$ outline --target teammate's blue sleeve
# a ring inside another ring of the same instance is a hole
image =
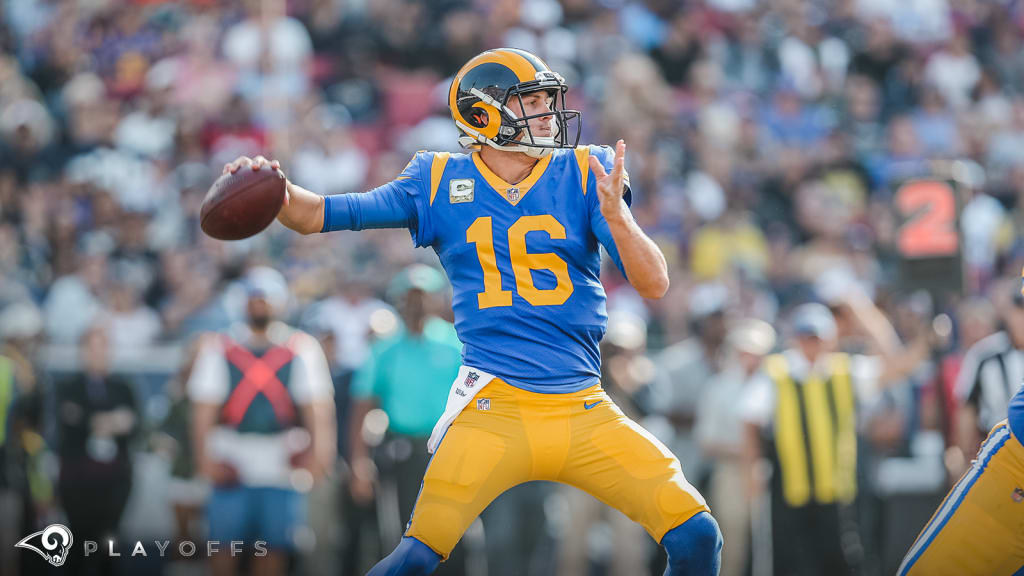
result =
[[[587,197],[589,198],[591,230],[605,249],[622,274],[626,276],[619,252],[613,238],[608,224],[600,210],[600,203],[596,189],[595,177],[591,171],[587,184]],[[606,172],[610,172],[614,164],[614,150],[607,146],[590,146],[590,154],[598,158]],[[628,182],[628,176],[624,176],[626,187],[624,198],[627,206],[631,206],[632,194]]]
[[[409,228],[416,245],[422,246],[430,244],[428,222],[423,200],[423,182],[419,174],[419,163],[421,154],[417,154],[396,179],[368,192],[325,196],[323,232],[342,230],[357,230],[383,228]]]

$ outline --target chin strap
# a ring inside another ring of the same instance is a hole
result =
[[[485,145],[496,150],[500,150],[506,152],[520,152],[531,158],[543,158],[551,154],[552,148],[545,148],[534,146],[522,145],[522,143],[515,145],[503,146],[491,139],[478,132],[476,137],[468,135],[459,136],[459,146],[468,149],[479,149],[480,146]],[[554,136],[545,136],[543,137],[535,137],[534,141],[550,146],[555,144]],[[465,131],[470,132],[476,132],[477,131],[456,120],[456,124]]]

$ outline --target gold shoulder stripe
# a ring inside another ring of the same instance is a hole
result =
[[[432,206],[441,179],[446,165],[450,157],[450,152],[439,152],[434,154],[431,165],[431,189],[429,202]]]
[[[585,196],[587,192],[587,188],[589,172],[589,160],[590,150],[589,146],[579,146],[574,149],[575,156],[581,172],[581,182],[583,194]]]

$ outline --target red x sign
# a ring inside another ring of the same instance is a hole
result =
[[[228,424],[237,427],[241,422],[247,410],[258,394],[262,393],[270,402],[279,423],[289,424],[295,421],[295,409],[291,398],[287,390],[276,375],[278,370],[292,360],[294,354],[287,348],[278,346],[270,349],[261,357],[257,357],[248,350],[232,342],[228,342],[225,354],[228,361],[239,369],[243,375],[243,379],[234,390],[222,409],[222,416]]]

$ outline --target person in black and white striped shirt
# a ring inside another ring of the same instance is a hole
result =
[[[994,426],[970,467],[950,490],[908,551],[896,576],[984,576],[1021,574],[1024,563],[1024,533],[1020,528],[1024,510],[1016,505],[1024,501],[1024,469],[1020,464],[1024,459],[1024,388],[1016,387],[1005,416]],[[1013,309],[1004,311],[1006,322],[1006,339],[995,338],[978,350],[988,353],[971,360],[974,364],[964,378],[977,374],[976,386],[980,386],[979,399],[985,392],[985,382],[999,382],[1002,377],[992,376],[986,381],[984,363],[1010,359],[1020,348],[1024,301],[1018,300]],[[1000,396],[1000,388],[991,388],[991,398]],[[1018,344],[1016,350],[998,344],[1010,342]]]
[[[956,442],[963,455],[968,456],[976,453],[988,430],[1005,417],[1009,401],[1024,380],[1024,298],[1018,295],[1012,299],[994,297],[997,310],[1003,325],[1001,330],[977,342],[965,354],[956,385],[956,396],[960,405],[956,422]],[[994,294],[1011,292],[997,289]]]

